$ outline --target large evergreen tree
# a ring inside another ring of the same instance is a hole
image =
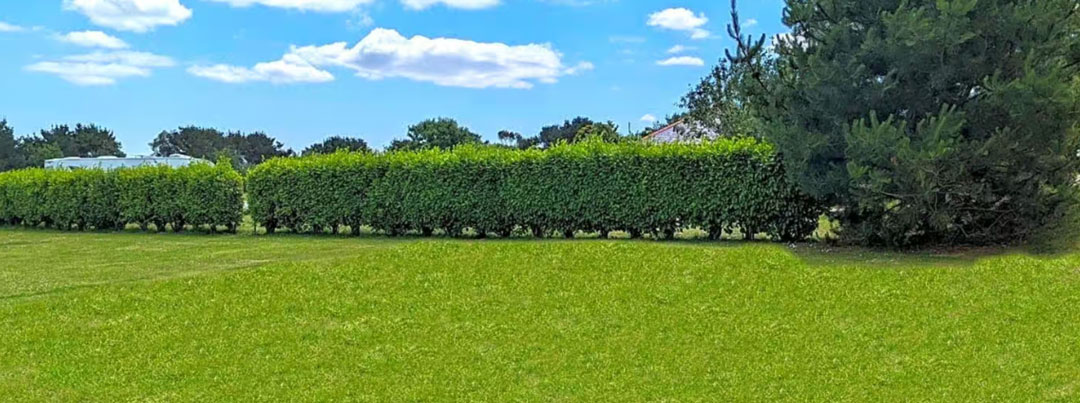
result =
[[[736,13],[730,32],[739,39],[739,49],[727,59],[744,73],[739,90],[755,115],[765,123],[764,135],[781,151],[789,172],[803,190],[835,206],[847,237],[864,243],[899,245],[926,243],[996,243],[1029,240],[1043,228],[1058,222],[1075,205],[1080,131],[1080,99],[1075,82],[1080,71],[1080,5],[1074,0],[787,0],[783,20],[792,32],[776,39],[769,51],[764,37],[755,40],[742,36]]]

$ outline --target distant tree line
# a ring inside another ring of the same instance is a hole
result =
[[[150,144],[155,156],[167,156],[175,154],[181,154],[215,161],[224,158],[231,160],[234,167],[244,171],[271,158],[295,155],[293,150],[285,148],[284,144],[263,132],[254,132],[247,134],[240,132],[223,132],[216,129],[189,126],[170,131],[162,131]]]
[[[79,124],[72,127],[65,125],[58,125],[35,134],[16,138],[14,130],[6,120],[0,120],[0,171],[29,167],[42,166],[47,159],[70,157],[124,156],[120,145],[112,131],[92,124],[88,125]]]
[[[518,149],[549,148],[561,142],[573,143],[594,137],[610,143],[638,139],[653,130],[649,130],[622,136],[618,126],[611,122],[598,122],[585,117],[577,117],[559,124],[543,127],[537,135],[528,137],[516,132],[506,130],[498,132],[498,143],[488,143],[480,135],[450,118],[438,118],[425,120],[409,127],[405,137],[394,141],[387,147],[387,151],[423,150],[433,148],[450,149],[460,145],[475,144]],[[120,143],[111,130],[93,124],[59,125],[32,135],[16,137],[13,128],[4,120],[0,120],[0,171],[42,166],[47,159],[71,157],[125,156]],[[160,132],[149,144],[154,156],[167,156],[178,154],[215,161],[227,158],[239,171],[245,171],[271,158],[292,156],[298,154],[275,138],[261,131],[247,133],[194,126],[187,126]],[[301,151],[300,155],[327,154],[343,150],[353,152],[373,152],[366,140],[354,137],[332,136]],[[668,121],[676,120],[681,115],[673,115]],[[658,122],[656,128],[664,125]]]

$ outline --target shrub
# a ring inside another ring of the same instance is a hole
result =
[[[681,229],[699,226],[715,238],[737,227],[752,235],[763,231],[775,239],[797,240],[806,238],[816,227],[822,208],[787,182],[781,165],[770,146],[749,139],[716,141],[698,145],[648,145],[635,143],[615,144],[596,141],[559,145],[547,150],[520,151],[478,146],[461,146],[452,151],[428,150],[377,155],[340,153],[324,156],[273,160],[252,170],[247,181],[253,219],[271,232],[282,226],[297,231],[316,231],[348,224],[355,231],[363,224],[392,235],[414,232],[429,235],[437,230],[458,236],[468,227],[482,236],[494,234],[508,237],[515,228],[541,236],[554,232],[571,236],[576,231],[601,232],[624,230],[637,237],[646,233],[668,238]]]
[[[377,171],[375,157],[367,154],[339,152],[302,158],[285,158],[275,159],[254,168],[248,175],[249,210],[254,220],[264,226],[271,233],[280,228],[287,228],[296,232],[309,231],[320,231],[329,228],[335,231],[342,226],[351,226],[354,232],[360,230],[363,202]]]
[[[133,168],[108,171],[95,169],[70,171],[62,170],[27,169],[0,174],[0,223],[36,227],[41,225],[63,229],[122,229],[128,224],[137,224],[145,230],[154,223],[160,231],[172,224],[174,230],[182,230],[186,224],[208,226],[212,231],[221,225],[233,231],[242,219],[243,201],[243,177],[226,165],[214,166],[198,164],[189,167],[173,168],[162,166]]]

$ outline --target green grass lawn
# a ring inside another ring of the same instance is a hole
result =
[[[123,401],[461,400],[498,401],[786,400],[793,401],[1015,401],[1080,399],[1080,254],[1043,257],[1016,255],[908,255],[849,250],[834,253],[768,244],[583,240],[433,240],[286,236],[275,237],[132,234],[90,234],[0,229],[0,400]]]

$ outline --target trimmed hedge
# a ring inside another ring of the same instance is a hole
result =
[[[235,231],[243,216],[243,178],[228,165],[197,164],[182,168],[172,168],[165,166],[144,167],[106,171],[98,169],[76,170],[55,170],[31,169],[0,173],[0,224],[55,227],[61,229],[97,230],[122,229],[129,224],[137,224],[145,230],[153,223],[160,232],[170,226],[177,232],[188,226],[206,226],[213,232],[220,226]]]
[[[615,144],[592,141],[540,150],[519,151],[470,145],[450,151],[434,150],[377,155],[349,153],[272,160],[253,169],[248,176],[248,193],[253,220],[272,232],[281,227],[297,232],[320,232],[347,226],[357,233],[362,224],[394,236],[410,232],[429,235],[438,229],[454,236],[469,228],[481,236],[496,234],[509,237],[515,229],[542,236],[554,233],[570,235],[577,231],[606,233],[622,229],[637,237],[646,234],[668,239],[681,229],[695,227],[707,230],[713,239],[738,227],[748,234],[765,233],[778,240],[803,240],[816,229],[822,207],[787,183],[782,167],[771,146],[746,138],[698,144],[651,145],[636,143]]]

